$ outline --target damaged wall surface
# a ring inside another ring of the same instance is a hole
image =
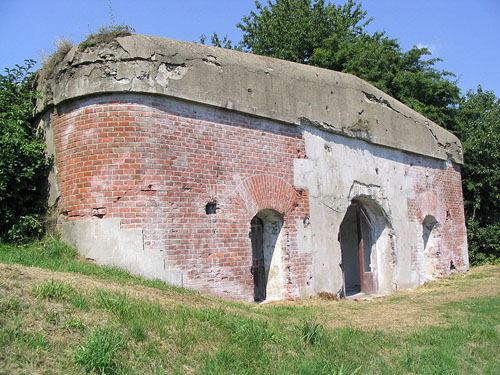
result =
[[[354,293],[389,293],[400,288],[413,288],[433,278],[468,269],[468,260],[460,172],[463,157],[459,140],[450,133],[365,82],[350,75],[236,51],[135,34],[101,46],[74,47],[57,66],[50,79],[38,82],[43,95],[37,103],[39,125],[45,129],[50,150],[55,154],[55,167],[51,177],[51,200],[57,204],[62,235],[84,255],[100,263],[119,266],[137,274],[216,295],[246,300],[308,297],[324,291],[345,296]],[[346,289],[346,278],[353,288]]]

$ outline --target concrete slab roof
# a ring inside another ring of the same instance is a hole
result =
[[[352,75],[334,71],[233,50],[157,37],[136,34],[117,38],[111,43],[86,47],[74,46],[56,66],[51,78],[39,82],[39,89],[43,94],[37,103],[37,113],[42,113],[49,107],[78,97],[108,93],[129,92],[163,95],[284,122],[295,125],[312,126],[330,132],[361,139],[371,143],[444,160],[450,159],[459,164],[463,163],[461,142],[452,134],[418,113],[364,81]]]

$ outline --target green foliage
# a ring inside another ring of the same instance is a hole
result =
[[[47,187],[46,181],[50,166],[45,154],[45,146],[43,140],[30,121],[33,111],[33,105],[36,94],[32,87],[33,77],[31,70],[35,62],[31,60],[26,60],[24,65],[5,70],[6,74],[0,76],[0,239],[15,241],[21,241],[40,236],[44,233],[43,221],[46,208]]]
[[[225,35],[223,38],[219,37],[217,33],[213,32],[211,39],[211,44],[214,46],[222,48],[240,50],[241,48],[232,45],[232,41]],[[207,38],[205,34],[200,35],[200,43],[204,45],[207,39]]]
[[[82,366],[83,369],[88,372],[96,372],[100,374],[107,375],[118,374],[121,368],[120,361],[120,352],[126,344],[118,329],[111,327],[97,327],[90,332],[83,345],[81,345],[75,354],[74,358],[76,363]]]
[[[441,59],[433,58],[425,60],[424,57],[430,54],[427,49],[415,47],[404,53],[397,40],[387,38],[383,32],[376,32],[371,36],[364,29],[372,19],[366,19],[367,14],[355,0],[349,0],[343,5],[334,5],[323,0],[268,0],[267,5],[256,2],[257,12],[252,12],[237,25],[244,33],[240,47],[250,52],[353,74],[369,82],[434,121],[448,128],[453,126],[454,107],[459,101],[459,89],[453,79],[453,73],[438,70],[433,67]],[[217,39],[212,38],[212,44],[227,47]]]
[[[470,91],[461,101],[458,110],[456,131],[462,142],[466,161],[462,170],[464,201],[467,220],[471,264],[500,262],[500,99],[496,98],[493,92],[484,91],[479,86],[476,92]]]
[[[372,35],[363,33],[353,38],[335,34],[324,41],[324,47],[317,48],[311,59],[312,64],[326,68],[341,71],[355,75],[371,83],[378,88],[439,124],[449,128],[453,127],[453,120],[455,106],[459,99],[459,89],[455,82],[450,80],[455,76],[451,73],[435,69],[434,64],[442,60],[435,58],[425,60],[424,57],[431,54],[426,48],[415,47],[403,53],[397,40],[387,38],[384,33],[377,32]]]
[[[273,2],[268,0],[267,5],[256,2],[257,13],[252,11],[249,16],[243,17],[242,22],[236,26],[244,32],[243,39],[240,43],[244,50],[254,53],[301,63],[309,63],[316,49],[324,46],[325,40],[333,35],[341,35],[352,38],[362,34],[363,28],[370,20],[363,22],[366,14],[355,1],[350,0],[344,5],[335,6],[322,0],[277,0]]]

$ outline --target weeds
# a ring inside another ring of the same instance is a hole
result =
[[[135,29],[127,25],[111,25],[113,26],[101,27],[97,33],[90,34],[84,41],[80,43],[78,47],[81,52],[88,48],[98,45],[107,44],[111,42],[117,38],[130,35],[135,32]]]
[[[324,338],[324,327],[320,324],[314,321],[304,320],[300,328],[300,332],[302,340],[307,344],[314,346],[323,344]]]
[[[74,356],[75,362],[81,366],[85,371],[89,372],[94,371],[100,374],[104,374],[109,375],[118,374],[121,367],[120,362],[120,351],[125,347],[125,343],[119,331],[114,327],[98,327],[91,330],[83,344],[79,347]]]
[[[97,306],[109,312],[116,314],[121,317],[125,316],[129,311],[131,307],[131,304],[126,293],[115,293],[105,290],[97,289],[95,294],[96,298]]]
[[[45,81],[53,78],[56,67],[62,61],[73,46],[72,42],[64,38],[61,38],[56,42],[57,50],[48,57],[42,60],[42,68],[40,71],[40,80]]]
[[[138,342],[144,342],[148,335],[146,330],[146,326],[144,322],[135,320],[130,326],[129,331],[130,335]]]
[[[51,279],[39,285],[33,286],[32,291],[35,296],[48,299],[62,300],[66,300],[71,298],[74,293],[73,287],[69,284],[65,282],[55,281]]]

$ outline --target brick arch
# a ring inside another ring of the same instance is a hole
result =
[[[253,217],[260,211],[266,209],[273,209],[281,214],[285,214],[291,211],[294,207],[300,196],[293,186],[281,178],[268,174],[259,174],[247,178],[239,184],[233,192],[233,196],[237,199],[240,204],[246,211],[249,217]]]

